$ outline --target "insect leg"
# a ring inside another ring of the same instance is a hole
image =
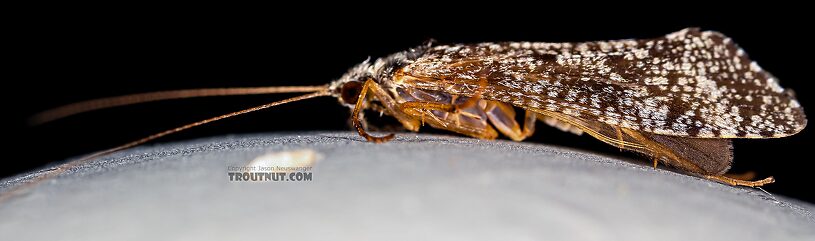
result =
[[[725,176],[723,174],[730,166],[730,153],[724,153],[728,157],[715,156],[723,152],[730,151],[729,142],[725,139],[706,139],[682,138],[653,135],[648,136],[629,129],[621,129],[627,134],[635,138],[642,140],[655,155],[665,156],[667,161],[671,161],[671,165],[686,171],[703,177],[712,180],[731,185],[736,186],[759,187],[774,182],[774,178],[770,177],[756,181],[748,181]],[[727,141],[723,151],[714,146],[720,145],[722,141]],[[692,153],[682,153],[683,149],[692,149]],[[699,148],[700,145],[709,149]]]
[[[477,89],[475,91],[473,96],[469,98],[463,103],[456,105],[456,110],[463,109],[468,107],[475,106],[481,99],[481,97],[488,84],[488,82],[486,78],[480,78]]]
[[[657,169],[659,160],[660,160],[661,156],[657,154],[657,155],[654,156],[653,161],[653,168],[656,169]],[[621,150],[622,152],[622,149]]]
[[[757,181],[746,181],[727,177],[722,175],[730,165],[730,142],[726,139],[708,139],[684,138],[655,135],[651,135],[624,128],[618,128],[587,120],[573,118],[559,113],[546,111],[539,109],[531,108],[529,109],[543,115],[561,120],[577,127],[594,137],[604,142],[617,146],[625,147],[625,149],[647,154],[658,156],[657,160],[664,160],[668,164],[691,174],[730,185],[756,187],[774,182],[772,177]],[[622,141],[619,134],[614,138],[617,128],[622,132]]]
[[[565,132],[569,132],[578,135],[582,135],[584,131],[580,128],[574,125],[560,119],[544,115],[540,115],[539,114],[538,119],[547,124],[560,130]]]
[[[619,148],[621,152],[625,149],[625,142],[623,142],[623,135],[620,127],[619,126],[615,126],[615,130],[618,138],[621,142]],[[656,163],[653,165],[656,167]],[[654,161],[656,162],[656,160]]]
[[[411,101],[402,103],[400,107],[401,111],[407,114],[419,117],[430,116],[425,121],[435,128],[443,129],[474,137],[481,139],[495,139],[498,134],[488,123],[488,118],[483,109],[486,105],[486,101],[481,100],[475,106],[459,109],[456,105],[443,103],[418,101]]]
[[[377,84],[371,79],[368,79],[364,84],[358,98],[353,111],[352,116],[353,125],[357,130],[359,134],[367,140],[372,142],[379,143],[385,142],[390,140],[396,136],[392,133],[385,136],[380,137],[376,137],[371,135],[366,132],[362,125],[360,112],[364,105],[367,92],[372,86]]]
[[[374,82],[368,86],[375,98],[381,102],[385,109],[389,114],[395,118],[408,130],[415,132],[419,130],[420,124],[418,120],[409,115],[402,112],[399,104],[380,86]]]
[[[537,114],[534,112],[527,110],[525,112],[524,126],[523,129],[522,134],[524,137],[524,139],[528,137],[533,135],[535,131],[535,126]]]
[[[722,168],[705,167],[701,167],[689,159],[688,153],[682,152],[683,153],[676,152],[671,148],[692,149],[698,154],[704,154],[721,150],[711,150],[692,148],[692,144],[693,139],[672,139],[669,137],[659,138],[641,133],[630,129],[613,126],[593,121],[575,118],[558,113],[532,108],[531,110],[550,118],[554,118],[567,123],[606,143],[629,150],[639,152],[645,154],[652,155],[657,163],[661,160],[684,171],[698,175],[709,175]],[[722,158],[716,157],[707,157],[711,163]],[[722,144],[710,142],[710,146],[719,146],[713,144]],[[698,155],[693,158],[703,158],[704,155],[700,156]],[[729,151],[729,149],[722,147],[724,151]]]
[[[534,124],[536,120],[536,114],[526,110],[525,117],[524,126],[522,131],[520,126],[515,119],[515,114],[514,107],[503,103],[492,101],[488,101],[486,106],[484,109],[490,121],[495,128],[503,134],[515,141],[521,141],[534,133]]]
[[[426,121],[425,116],[430,116],[440,123],[445,123],[437,117],[431,113],[429,115],[429,112],[434,110],[446,113],[455,111],[455,106],[451,104],[445,104],[432,102],[416,101],[410,101],[401,104],[399,108],[401,112],[414,116],[418,116],[421,120],[421,124],[424,125]]]
[[[648,153],[659,156],[658,160],[664,160],[672,166],[694,175],[718,182],[736,186],[758,187],[774,182],[774,178],[770,177],[756,181],[747,181],[724,176],[720,172],[725,172],[729,166],[728,157],[717,156],[718,153],[729,157],[730,146],[726,139],[707,139],[683,138],[644,134],[633,130],[617,127],[612,127],[591,121],[573,118],[557,113],[533,108],[529,109],[547,117],[552,117],[575,126],[601,141],[630,150],[642,153]],[[617,129],[621,131],[622,137],[616,133]],[[686,151],[672,151],[673,149]],[[617,134],[616,138],[612,137]],[[697,159],[694,163],[693,159]]]
[[[435,110],[447,112],[451,112],[455,111],[455,105],[451,104],[446,104],[433,102],[417,101],[408,101],[410,102],[405,102],[400,105],[400,109],[404,111],[409,114],[419,113],[414,111]]]
[[[614,130],[606,124],[577,119],[558,113],[535,108],[527,108],[527,110],[534,112],[538,114],[537,119],[545,121],[555,121],[564,122],[576,129],[613,146],[625,146],[627,150],[638,151],[643,150],[645,147],[634,139],[630,137],[621,140],[613,137]],[[557,122],[553,124],[549,124],[560,128]],[[625,142],[624,145],[620,142]]]
[[[666,161],[670,161],[671,165],[683,170],[693,173],[700,174],[706,173],[707,171],[700,167],[696,164],[684,158],[682,158],[669,148],[661,143],[652,140],[640,133],[636,131],[625,128],[620,128],[625,134],[635,139],[640,143],[644,145],[646,150],[650,151],[650,153],[654,158],[654,166],[656,166],[659,160],[663,160],[664,156]]]
[[[708,179],[735,186],[759,187],[767,184],[774,183],[775,179],[772,177],[768,177],[764,179],[756,181],[749,181],[732,178],[721,175],[705,175],[704,177]]]

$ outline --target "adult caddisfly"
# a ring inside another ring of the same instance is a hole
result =
[[[91,110],[152,101],[190,97],[303,92],[307,94],[208,119],[172,129],[59,166],[64,170],[95,157],[127,148],[173,133],[218,120],[291,102],[322,96],[333,96],[352,110],[353,123],[360,135],[369,141],[382,142],[390,140],[395,135],[373,136],[365,131],[361,110],[368,109],[395,117],[407,130],[417,131],[425,124],[476,138],[495,139],[500,133],[515,141],[520,141],[533,134],[536,122],[540,120],[559,129],[577,134],[585,133],[611,145],[652,156],[654,165],[660,162],[692,174],[732,185],[759,186],[773,182],[772,177],[756,181],[746,181],[723,176],[732,163],[732,138],[772,138],[793,135],[807,126],[805,114],[793,94],[780,86],[777,79],[756,64],[729,38],[719,33],[690,28],[653,39],[563,43],[516,42],[423,46],[357,65],[336,81],[322,86],[204,89],[156,92],[86,101],[50,110],[33,117],[32,122],[41,123]],[[515,120],[516,111],[523,111],[522,123]]]

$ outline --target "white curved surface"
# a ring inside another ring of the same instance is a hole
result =
[[[579,151],[544,145],[429,135],[399,134],[395,141],[383,144],[366,143],[353,132],[317,132],[300,135],[273,134],[230,136],[136,148],[96,160],[61,175],[0,204],[0,235],[11,240],[222,240],[226,239],[347,240],[670,240],[801,240],[815,238],[815,218],[810,205],[778,197],[778,201],[755,189],[731,187],[693,177]],[[311,182],[229,182],[226,167],[244,165],[254,158],[268,153],[299,149],[311,149],[322,157],[316,164]],[[30,176],[23,176],[0,182],[3,191]]]

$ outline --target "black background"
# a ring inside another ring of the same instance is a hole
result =
[[[757,62],[780,79],[783,87],[795,89],[805,110],[812,112],[814,90],[807,85],[811,81],[813,45],[807,35],[811,28],[809,16],[795,11],[795,7],[784,9],[720,10],[699,10],[679,13],[649,10],[632,13],[616,12],[596,15],[573,9],[558,11],[520,11],[522,5],[511,8],[487,9],[456,15],[429,7],[405,9],[394,8],[356,12],[337,11],[333,14],[297,13],[282,9],[271,9],[249,14],[202,12],[189,15],[190,10],[157,14],[146,12],[124,14],[114,11],[102,14],[40,14],[12,20],[13,34],[5,34],[13,41],[10,70],[21,75],[6,79],[3,89],[7,128],[5,139],[13,143],[5,156],[0,175],[7,176],[37,168],[47,163],[112,147],[160,131],[198,120],[284,98],[293,95],[222,97],[181,100],[137,105],[87,113],[35,127],[27,127],[25,118],[38,111],[81,100],[139,92],[187,88],[298,85],[319,85],[339,77],[349,68],[370,56],[375,58],[418,45],[433,37],[441,44],[493,41],[541,41],[554,42],[656,37],[691,26],[720,31],[733,38]],[[813,132],[811,127],[792,137],[766,140],[735,140],[735,172],[755,171],[759,177],[775,176],[778,182],[766,187],[768,191],[813,202],[811,153]],[[331,98],[320,98],[287,105],[203,126],[158,140],[164,142],[236,133],[275,132],[306,130],[348,130],[348,110]],[[626,155],[587,136],[579,137],[539,125],[538,132],[530,141],[599,151],[612,155]],[[441,133],[426,127],[422,131]]]

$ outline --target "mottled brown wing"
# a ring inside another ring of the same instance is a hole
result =
[[[395,78],[396,83],[410,84],[415,87],[443,91],[459,95],[472,96],[479,85],[479,80],[488,79],[488,85],[483,92],[483,98],[506,102],[521,107],[532,107],[649,133],[674,136],[710,138],[757,138],[780,137],[796,134],[806,126],[806,116],[791,91],[783,90],[777,79],[750,60],[744,52],[729,38],[717,32],[686,29],[660,38],[641,40],[628,40],[576,43],[535,43],[521,42],[442,46],[433,47],[403,69]]]

